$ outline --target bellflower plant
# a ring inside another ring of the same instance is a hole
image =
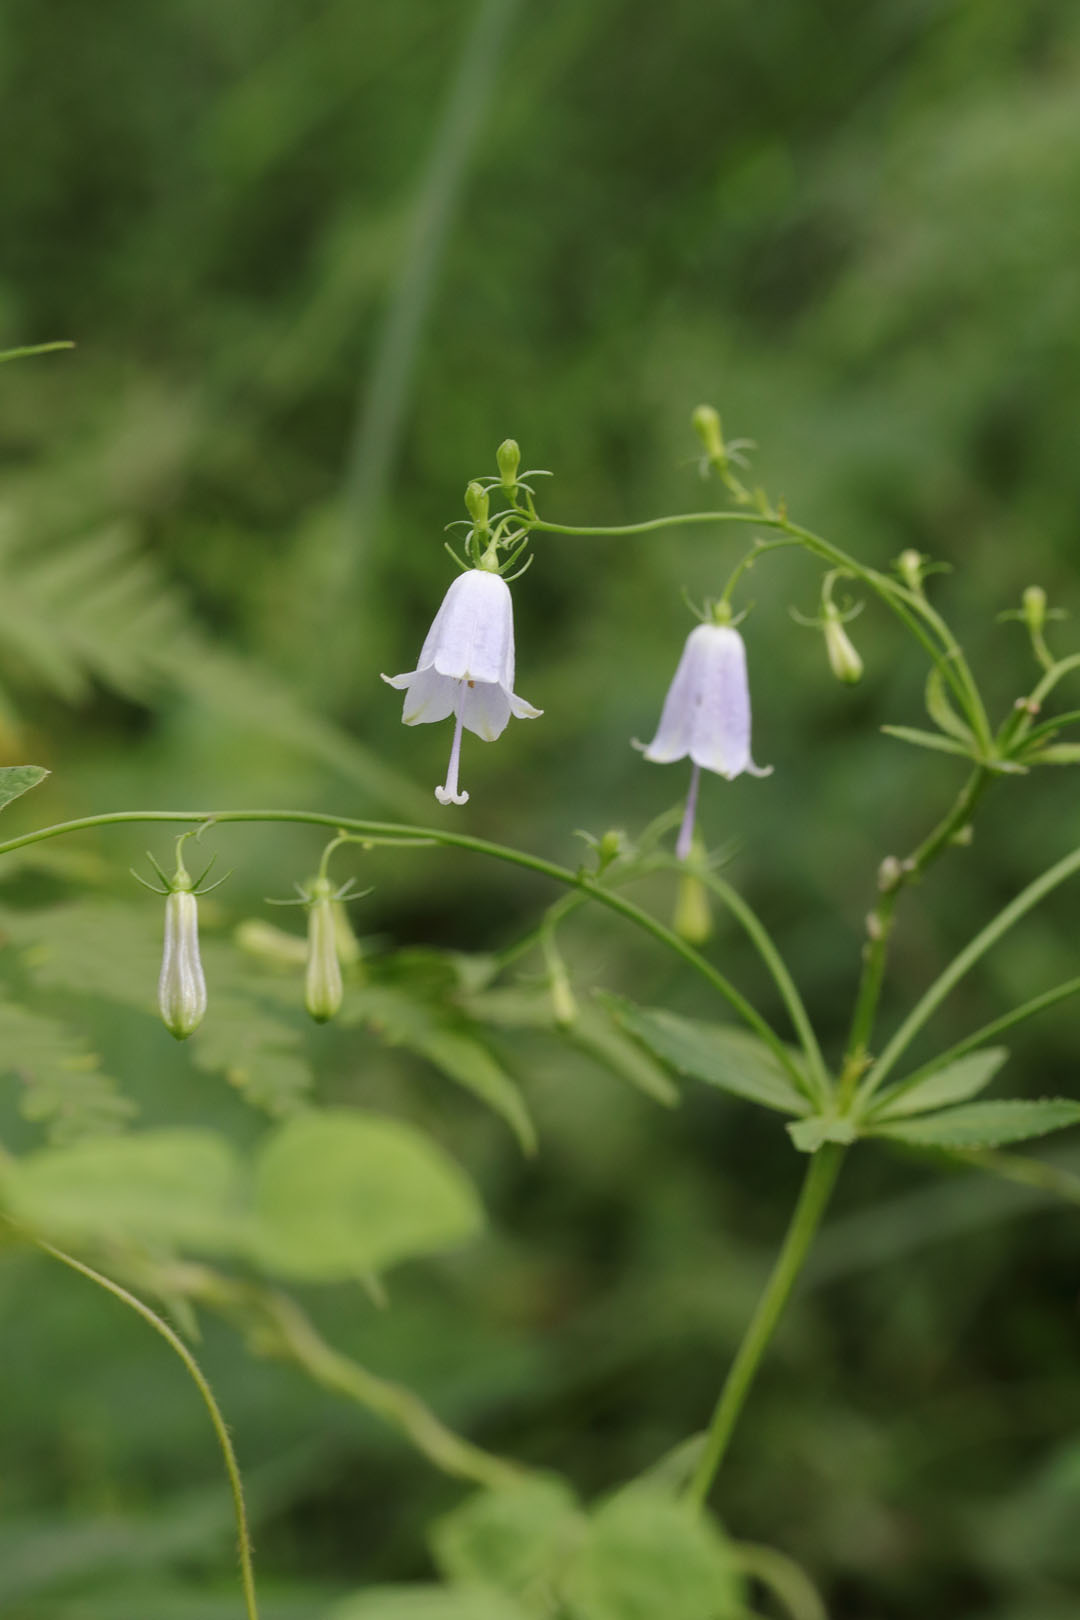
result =
[[[513,439],[499,447],[496,476],[468,485],[464,571],[448,589],[412,672],[385,679],[404,693],[405,724],[456,721],[442,804],[467,802],[458,784],[462,731],[490,740],[537,710],[515,694],[511,566],[531,539],[627,540],[680,526],[748,537],[720,598],[689,634],[645,758],[662,764],[690,757],[691,781],[674,856],[690,853],[701,773],[767,775],[753,760],[745,646],[731,604],[739,578],[770,551],[798,552],[824,575],[819,616],[831,669],[847,685],[862,675],[862,660],[842,628],[858,609],[832,603],[835,581],[848,578],[901,622],[927,661],[926,727],[883,726],[892,737],[966,765],[963,785],[907,853],[882,859],[852,979],[850,1020],[821,1030],[767,924],[711,861],[680,867],[663,845],[669,816],[636,835],[584,833],[590,855],[574,866],[454,830],[372,821],[307,809],[114,810],[18,834],[0,842],[0,857],[59,835],[136,822],[185,824],[171,878],[151,859],[167,902],[158,1006],[177,1038],[190,1036],[207,1011],[194,882],[183,865],[182,844],[209,825],[288,823],[331,833],[316,874],[288,904],[307,907],[308,941],[269,930],[275,967],[306,963],[304,1003],[319,1024],[342,1011],[342,1042],[362,1023],[370,1038],[409,1048],[500,1115],[527,1153],[537,1146],[527,1101],[482,1038],[523,1020],[521,990],[496,982],[512,963],[538,950],[551,1000],[524,1016],[628,1080],[641,1094],[669,1104],[695,1079],[782,1116],[805,1173],[778,1255],[725,1376],[704,1434],[595,1509],[570,1490],[451,1432],[418,1398],[327,1345],[283,1283],[365,1283],[378,1299],[385,1268],[465,1242],[481,1223],[481,1203],[464,1172],[421,1128],[368,1111],[360,1092],[338,1109],[313,1100],[285,1020],[265,1016],[266,980],[246,999],[242,972],[230,974],[215,1030],[197,1038],[199,1067],[226,1067],[231,1025],[241,1027],[241,1060],[226,1071],[276,1118],[244,1161],[226,1138],[185,1128],[126,1131],[108,1077],[71,1060],[67,1026],[55,1038],[65,1057],[26,1117],[84,1123],[84,1139],[0,1153],[0,1221],[5,1242],[34,1244],[135,1311],[179,1354],[209,1410],[232,1487],[247,1620],[259,1619],[241,1476],[226,1423],[185,1339],[195,1307],[220,1314],[254,1343],[391,1424],[434,1465],[481,1490],[438,1527],[435,1556],[457,1594],[404,1589],[409,1613],[464,1614],[481,1588],[511,1620],[557,1611],[587,1620],[632,1613],[654,1620],[744,1620],[754,1614],[743,1576],[774,1586],[793,1616],[826,1612],[802,1577],[774,1552],[732,1543],[705,1509],[768,1345],[809,1252],[848,1153],[882,1141],[1078,1200],[1077,1179],[1042,1161],[1001,1151],[1080,1123],[1077,1097],[979,1098],[1007,1057],[1001,1035],[1080,990],[1080,976],[1047,988],[911,1067],[910,1049],[954,989],[1010,930],[1080,869],[1079,846],[1033,877],[933,976],[889,1030],[882,1030],[882,1001],[902,900],[941,861],[960,858],[985,795],[1040,767],[1080,764],[1080,745],[1061,738],[1080,713],[1051,702],[1058,683],[1080,670],[1080,652],[1057,657],[1046,638],[1059,612],[1031,585],[1017,610],[1036,663],[996,717],[954,632],[925,589],[936,564],[909,549],[887,571],[864,564],[742,483],[740,446],[725,442],[718,413],[702,406],[693,421],[731,506],[598,527],[543,520]],[[342,973],[359,950],[339,911],[352,886],[332,887],[327,862],[339,846],[461,849],[557,887],[540,921],[494,955],[376,948],[368,977]],[[703,1021],[615,996],[577,997],[559,933],[587,903],[641,934],[722,1003],[726,1019]],[[42,921],[13,906],[3,921],[26,973],[82,989],[81,964],[40,950]],[[5,1063],[32,1082],[44,1043],[39,1015],[5,1024]],[[674,930],[625,892],[630,881],[666,874],[679,882],[681,919]],[[705,956],[710,894],[745,937],[745,949]],[[741,972],[752,950],[773,984],[772,1012],[760,1010],[723,969]],[[45,778],[41,767],[0,767],[0,808]],[[347,1602],[348,1614],[403,1613],[396,1588]],[[167,1302],[179,1332],[106,1271]],[[127,1001],[129,956],[119,951],[113,975]],[[271,1010],[291,987],[274,983]],[[910,956],[902,987],[923,964]],[[114,965],[102,951],[101,982]]]
[[[648,745],[637,744],[649,761],[670,764],[690,755],[692,770],[684,815],[676,845],[676,855],[681,860],[689,856],[693,838],[701,769],[705,769],[731,780],[745,772],[761,777],[771,774],[772,767],[758,767],[751,758],[751,718],[745,647],[725,602],[716,605],[711,621],[701,623],[690,632],[665,700],[656,736]]]
[[[445,784],[434,789],[439,803],[465,805],[470,795],[458,787],[462,731],[467,729],[485,741],[496,740],[512,717],[534,718],[543,713],[514,693],[515,657],[512,600],[507,582],[493,567],[472,567],[451,583],[423,644],[416,670],[395,676],[382,676],[391,686],[406,691],[402,719],[407,726],[440,721],[454,715],[455,725]]]

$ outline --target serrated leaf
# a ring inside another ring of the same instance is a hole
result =
[[[637,1483],[610,1499],[593,1515],[586,1540],[569,1569],[563,1588],[564,1603],[572,1620],[714,1620],[734,1620],[744,1613],[742,1585],[731,1549],[716,1524],[691,1505],[655,1487]]]
[[[940,734],[906,726],[882,725],[880,730],[888,735],[920,747],[966,757],[971,757],[971,748],[950,737]]]
[[[435,1524],[430,1537],[436,1565],[446,1578],[460,1585],[489,1589],[513,1598],[530,1612],[539,1595],[541,1617],[549,1612],[548,1600],[555,1579],[587,1525],[570,1488],[558,1479],[537,1477],[502,1489],[480,1491]]]
[[[475,1234],[483,1219],[477,1195],[467,1177],[434,1142],[404,1122],[344,1110],[323,1110],[297,1115],[275,1130],[262,1145],[256,1158],[252,1251],[265,1269],[302,1280],[342,1280],[379,1272],[395,1262],[457,1246]]]
[[[44,1234],[75,1242],[134,1242],[144,1246],[189,1247],[201,1250],[234,1249],[242,1240],[241,1188],[237,1163],[226,1141],[209,1131],[173,1129],[83,1140],[68,1146],[44,1149],[5,1164],[0,1179],[0,1195],[16,1219]]]
[[[0,809],[38,784],[51,773],[45,768],[32,765],[0,767]]]
[[[1009,1100],[971,1104],[908,1120],[873,1125],[868,1134],[925,1147],[948,1149],[990,1148],[1021,1140],[1039,1137],[1080,1123],[1080,1104],[1070,1099],[1056,1098],[1033,1100]]]
[[[366,986],[354,993],[346,1017],[348,1021],[360,1020],[381,1039],[392,1045],[404,1046],[434,1065],[440,1072],[478,1097],[510,1126],[524,1152],[531,1155],[536,1149],[536,1130],[519,1089],[490,1051],[461,1024],[399,986]]]
[[[489,1592],[462,1591],[435,1586],[385,1586],[373,1588],[346,1599],[331,1610],[327,1620],[527,1620],[524,1611],[510,1600]]]
[[[623,998],[605,995],[597,998],[608,1006],[617,1022],[656,1055],[682,1073],[746,1099],[784,1113],[805,1114],[809,1106],[772,1052],[756,1036],[727,1026],[693,1021],[663,1010],[639,1007]]]
[[[936,665],[931,668],[927,678],[925,690],[925,701],[928,714],[943,731],[963,743],[968,751],[973,746],[974,738],[970,729],[954,710],[949,699],[942,670]]]
[[[887,1120],[921,1113],[964,1101],[976,1095],[986,1087],[1008,1058],[1008,1050],[1004,1048],[986,1048],[966,1055],[940,1069],[926,1074],[913,1082],[901,1081],[880,1096],[874,1104],[871,1118]]]

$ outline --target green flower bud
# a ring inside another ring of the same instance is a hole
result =
[[[717,411],[711,406],[703,404],[695,408],[691,418],[692,426],[702,441],[707,455],[711,461],[721,464],[725,463],[727,458],[723,442],[721,420]]]
[[[578,1019],[578,1008],[569,979],[564,967],[560,960],[550,973],[549,984],[554,1022],[559,1029],[570,1028]]]
[[[518,444],[513,438],[508,438],[501,443],[496,452],[496,460],[501,482],[504,489],[513,494],[517,486],[517,477],[520,464],[520,449]]]
[[[847,633],[838,610],[830,603],[826,603],[823,625],[826,648],[830,668],[837,679],[846,684],[857,684],[863,676],[863,662]]]
[[[315,1022],[325,1022],[332,1018],[340,1008],[343,996],[343,982],[337,947],[337,935],[334,912],[333,888],[328,879],[316,877],[308,892],[308,950],[305,986],[305,1007]]]
[[[465,505],[477,530],[486,533],[489,525],[489,494],[480,483],[474,480],[468,484],[465,493]]]
[[[922,585],[924,558],[916,549],[906,549],[895,562],[902,581],[909,589],[915,592],[921,592]]]
[[[200,956],[198,934],[197,899],[189,887],[173,889],[166,898],[164,952],[158,991],[159,1010],[166,1027],[177,1040],[187,1039],[201,1023],[207,1009],[207,992]]]
[[[690,944],[697,946],[703,945],[711,938],[713,931],[713,922],[707,889],[698,876],[688,873],[679,879],[673,923],[674,931]]]
[[[1045,590],[1038,586],[1030,586],[1022,593],[1022,607],[1024,620],[1031,634],[1039,635],[1045,627],[1047,612],[1047,598]]]
[[[256,957],[268,965],[283,968],[293,968],[307,961],[307,949],[305,941],[297,935],[286,931],[260,919],[249,918],[237,925],[233,936],[235,944],[246,954]]]

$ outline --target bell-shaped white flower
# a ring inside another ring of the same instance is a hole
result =
[[[678,858],[685,860],[691,849],[701,768],[731,779],[745,772],[764,777],[773,769],[758,767],[751,758],[751,720],[745,649],[741,635],[731,624],[701,623],[690,632],[664,704],[657,734],[643,750],[646,759],[665,764],[690,756],[693,767],[685,814],[675,850]]]
[[[440,721],[455,715],[455,726],[446,783],[434,790],[440,804],[465,804],[470,796],[457,788],[462,730],[467,729],[487,742],[499,737],[511,716],[534,719],[542,713],[513,692],[515,666],[512,600],[507,582],[493,570],[475,567],[459,575],[450,585],[423,645],[416,670],[383,680],[406,693],[402,718],[407,725]]]

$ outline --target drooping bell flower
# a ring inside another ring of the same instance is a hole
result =
[[[465,805],[470,795],[457,787],[462,733],[465,728],[487,742],[498,738],[511,717],[536,718],[542,713],[513,692],[514,676],[513,610],[509,587],[501,575],[489,568],[473,567],[459,575],[450,586],[424,642],[416,670],[383,680],[406,693],[402,718],[407,725],[435,722],[454,716],[455,726],[445,785],[434,789],[439,803]]]
[[[646,758],[657,763],[672,763],[689,755],[693,767],[684,817],[675,849],[678,859],[687,859],[692,844],[701,769],[709,770],[730,780],[746,771],[759,777],[770,774],[772,767],[760,768],[751,759],[751,718],[744,643],[738,631],[731,623],[702,622],[690,632],[664,704],[657,734],[643,749]]]

